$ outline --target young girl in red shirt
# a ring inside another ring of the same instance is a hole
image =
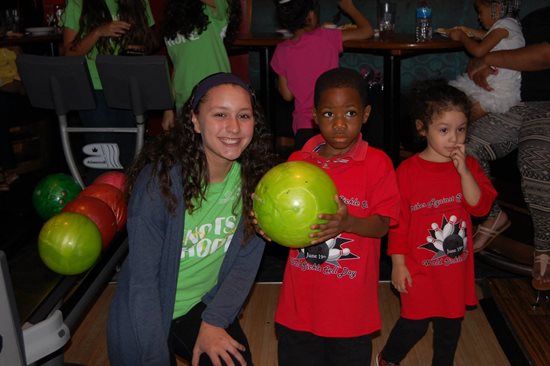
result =
[[[465,141],[471,105],[464,93],[442,81],[428,81],[415,88],[412,115],[418,134],[426,140],[426,146],[424,150],[401,163],[397,170],[397,179],[401,197],[401,203],[398,225],[390,230],[388,248],[388,253],[392,258],[392,285],[401,293],[401,315],[394,327],[385,346],[376,359],[378,365],[397,365],[424,335],[430,322],[434,324],[434,352],[432,365],[452,365],[461,330],[461,323],[467,306],[477,305],[475,290],[471,215],[482,216],[488,213],[497,193],[476,160],[465,154]]]

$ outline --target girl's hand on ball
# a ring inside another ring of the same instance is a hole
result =
[[[253,210],[251,210],[250,213],[250,217],[253,224],[256,232],[260,235],[266,240],[270,242],[273,240],[265,234],[258,224],[255,214]]]

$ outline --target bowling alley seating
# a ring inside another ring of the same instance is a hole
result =
[[[17,58],[17,66],[32,106],[38,108],[53,109],[57,115],[65,158],[71,174],[83,188],[84,182],[81,176],[79,165],[75,159],[69,135],[75,133],[136,133],[135,148],[136,154],[142,147],[145,125],[145,113],[150,110],[169,110],[173,105],[167,62],[165,56],[144,56],[140,57],[99,55],[96,61],[107,103],[112,108],[132,110],[136,118],[136,127],[79,127],[69,126],[68,113],[72,111],[89,110],[94,109],[96,105],[92,87],[84,57],[53,57],[22,54]],[[103,156],[90,155],[84,159],[84,165],[92,167],[85,162],[102,163],[94,160],[108,159]],[[91,154],[97,153],[97,150],[108,144],[99,143],[86,145],[84,149],[91,147]],[[98,165],[98,169],[106,169]]]

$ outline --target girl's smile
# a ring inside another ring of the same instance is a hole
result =
[[[239,158],[252,139],[254,130],[254,117],[250,94],[240,86],[232,84],[222,84],[209,90],[199,108],[199,114],[192,114],[192,121],[196,132],[201,134],[206,157],[210,164],[229,167],[231,162]]]

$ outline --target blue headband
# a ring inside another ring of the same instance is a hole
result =
[[[253,99],[254,98],[254,94],[250,86],[241,79],[233,74],[229,73],[224,73],[220,72],[209,76],[200,81],[195,88],[190,103],[193,110],[196,109],[200,101],[209,90],[214,87],[224,84],[235,84],[240,86],[244,89],[249,92]]]

